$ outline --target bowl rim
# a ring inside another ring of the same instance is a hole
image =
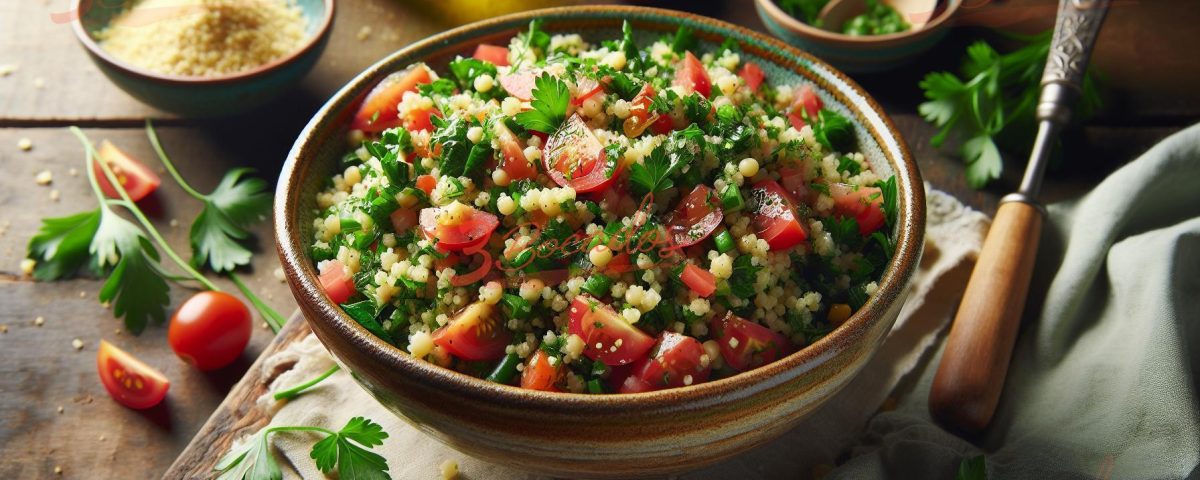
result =
[[[330,98],[301,132],[281,170],[273,212],[277,249],[297,301],[315,316],[305,316],[310,322],[322,322],[373,361],[388,369],[389,375],[404,376],[427,387],[496,406],[561,414],[628,414],[631,409],[669,410],[677,407],[712,405],[777,386],[809,370],[861,338],[874,323],[881,321],[891,308],[900,308],[903,292],[918,263],[924,240],[925,212],[924,187],[909,148],[882,107],[844,73],[778,39],[721,20],[673,10],[635,6],[576,6],[530,10],[472,23],[436,34],[397,50],[359,74]],[[842,325],[815,342],[775,362],[722,379],[688,386],[644,393],[600,395],[537,391],[493,383],[420,360],[375,336],[351,318],[323,292],[292,214],[298,214],[298,197],[306,179],[300,177],[299,159],[325,122],[348,120],[350,107],[381,78],[392,72],[386,65],[413,52],[440,46],[443,50],[486,35],[487,28],[539,18],[547,20],[546,29],[553,30],[552,22],[578,20],[553,18],[591,13],[617,20],[626,15],[648,15],[660,18],[630,19],[634,23],[663,23],[665,18],[692,25],[702,24],[740,36],[744,45],[749,41],[760,42],[763,51],[775,50],[796,65],[785,68],[802,75],[797,65],[812,63],[849,87],[842,95],[857,95],[867,108],[861,115],[875,114],[882,131],[876,130],[874,123],[861,120],[874,137],[882,140],[881,149],[891,164],[897,179],[900,202],[898,235],[892,260],[878,283],[880,289]]]
[[[79,41],[91,55],[126,75],[140,78],[152,82],[175,86],[228,85],[259,77],[279,69],[286,65],[295,63],[315,49],[330,34],[335,16],[336,0],[322,0],[325,6],[325,12],[315,33],[307,37],[303,45],[286,55],[254,68],[230,74],[209,77],[199,76],[187,76],[163,74],[131,64],[114,56],[103,48],[83,25],[84,3],[92,0],[71,0],[70,11],[77,12],[71,22],[72,30]]]
[[[957,13],[962,4],[962,0],[947,0],[945,10],[938,16],[930,21],[920,30],[908,30],[901,32],[880,35],[854,36],[828,31],[803,22],[784,11],[777,5],[776,0],[755,0],[757,6],[776,22],[789,30],[824,41],[856,46],[870,46],[880,43],[897,40],[904,40],[918,38],[937,30],[952,19]]]

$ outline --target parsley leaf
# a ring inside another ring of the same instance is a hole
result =
[[[340,478],[347,479],[386,479],[391,478],[386,474],[388,467],[386,459],[377,453],[367,450],[372,447],[381,445],[388,435],[380,425],[362,417],[354,417],[340,430],[334,435],[329,436],[314,445],[310,454],[322,472],[328,473],[336,467]]]
[[[731,292],[734,296],[745,299],[751,298],[757,294],[755,285],[757,281],[757,274],[763,267],[753,265],[751,255],[742,255],[735,258],[733,264],[733,270],[728,282]]]
[[[644,60],[641,55],[641,51],[637,46],[634,40],[632,26],[628,20],[624,20],[622,27],[623,38],[620,44],[620,48],[624,53],[627,60],[626,70],[633,72],[641,72],[646,68]]]
[[[877,182],[876,186],[881,189],[883,200],[882,208],[884,212],[886,221],[889,228],[896,224],[898,211],[898,189],[894,174],[887,179]]]
[[[843,116],[833,111],[823,109],[818,112],[817,120],[813,126],[814,135],[821,144],[833,152],[851,152],[854,148],[855,140],[853,124]]]
[[[968,140],[962,145],[961,150],[964,159],[967,164],[966,173],[967,184],[971,187],[977,189],[983,188],[990,179],[999,178],[1003,166],[1002,157],[993,138],[985,134],[981,134]]]
[[[630,180],[635,192],[641,195],[653,195],[674,187],[674,182],[671,177],[686,165],[691,163],[699,156],[701,148],[699,142],[703,138],[703,133],[697,126],[693,125],[684,130],[675,132],[664,142],[653,150],[649,156],[641,163],[633,163],[630,168]]]
[[[166,306],[169,302],[169,287],[163,279],[155,265],[159,259],[156,251],[139,232],[136,237],[140,248],[128,247],[130,251],[122,251],[120,259],[99,292],[99,301],[104,302],[111,302],[115,317],[124,317],[125,327],[135,334],[140,334],[144,329],[148,321],[152,320],[157,324],[161,324],[166,318]]]
[[[207,265],[216,272],[230,271],[239,266],[250,264],[251,251],[241,243],[251,237],[246,228],[264,218],[271,205],[271,197],[263,180],[255,178],[241,178],[252,170],[243,168],[229,171],[212,193],[201,197],[205,206],[191,226],[190,237],[193,253],[192,263],[198,267]]]
[[[479,59],[459,57],[448,64],[449,69],[457,80],[460,87],[464,90],[473,90],[474,80],[481,75],[486,74],[494,78],[497,77],[497,67],[493,64]]]
[[[219,460],[213,469],[221,473],[216,480],[241,480],[245,479],[258,480],[282,480],[282,473],[271,452],[270,445],[268,441],[269,429],[265,429],[247,439],[244,443],[233,449]]]
[[[81,268],[89,259],[89,250],[100,224],[101,210],[84,212],[65,217],[42,219],[42,226],[36,235],[32,237],[28,245],[26,257],[36,261],[33,277],[39,281],[51,281],[71,276]]]
[[[830,0],[779,0],[778,5],[790,15],[808,24],[820,27],[822,22],[818,21],[819,13]]]
[[[432,144],[441,146],[441,154],[439,160],[439,170],[443,176],[459,177],[464,175],[473,146],[467,137],[469,126],[467,121],[457,116],[453,116],[448,120],[433,117],[432,120],[435,130],[431,138]]]
[[[543,74],[535,79],[535,86],[532,92],[531,110],[519,113],[514,120],[524,128],[545,133],[554,132],[566,118],[566,114],[570,101],[570,93],[567,85],[561,80],[549,74]]]
[[[698,41],[694,34],[693,30],[685,25],[681,25],[677,30],[670,44],[673,51],[681,54],[696,49]]]

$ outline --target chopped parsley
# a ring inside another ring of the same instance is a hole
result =
[[[535,86],[532,92],[531,109],[520,113],[515,117],[515,121],[523,127],[527,129],[545,133],[551,133],[558,129],[566,118],[566,112],[570,102],[570,94],[568,86],[561,80],[551,74],[543,74],[535,79]]]

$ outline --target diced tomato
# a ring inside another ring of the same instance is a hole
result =
[[[808,236],[807,228],[803,223],[797,213],[793,201],[783,187],[773,180],[765,180],[755,184],[752,188],[749,206],[752,213],[751,224],[755,230],[757,237],[766,240],[772,251],[790,248],[806,240]]]
[[[345,265],[340,260],[329,260],[324,264],[319,277],[322,286],[333,302],[337,304],[342,304],[349,300],[355,292],[355,286],[352,278],[347,272]]]
[[[801,130],[806,124],[805,115],[809,120],[816,119],[819,112],[823,107],[823,103],[810,85],[804,85],[795,94],[795,98],[792,105],[789,110],[788,115],[790,121],[796,130]]]
[[[630,114],[623,123],[623,133],[630,138],[635,138],[639,136],[648,128],[657,122],[659,118],[659,114],[651,112],[651,105],[656,94],[655,89],[648,81],[630,103]]]
[[[698,294],[703,297],[709,297],[716,291],[716,280],[713,274],[693,264],[687,264],[682,272],[681,279],[689,288]]]
[[[498,76],[498,82],[510,95],[523,101],[529,101],[532,97],[532,91],[535,86],[535,79],[543,72],[539,69],[523,69]]]
[[[670,116],[666,115],[660,115],[651,126],[651,130],[657,135],[663,135],[670,134],[675,129],[674,122]]]
[[[437,180],[431,175],[426,174],[418,176],[415,182],[417,188],[423,191],[429,196],[436,187]]]
[[[623,167],[616,159],[608,159],[602,145],[578,114],[574,114],[547,140],[543,149],[544,166],[550,177],[561,186],[569,186],[579,193],[593,192],[607,188],[618,178]]]
[[[501,168],[506,172],[511,180],[531,179],[537,176],[537,170],[533,163],[529,162],[525,155],[520,141],[503,122],[495,122],[496,136],[501,148],[502,158]]]
[[[97,369],[103,385],[113,399],[124,406],[134,409],[147,409],[159,404],[165,397],[169,388],[170,382],[161,372],[106,341],[101,340],[97,355]]]
[[[404,93],[417,90],[418,84],[432,83],[432,76],[430,70],[423,64],[417,64],[407,70],[393,73],[384,79],[367,94],[352,123],[351,128],[370,133],[376,133],[394,127],[400,126],[404,123],[398,116],[398,105],[401,101]]]
[[[96,175],[97,182],[107,197],[117,199],[121,198],[115,188],[110,184],[99,162],[104,162],[112,171],[117,180],[126,191],[130,198],[135,202],[142,200],[156,190],[161,183],[160,177],[147,167],[131,157],[108,141],[103,140],[97,152],[97,161],[92,163],[92,167]]]
[[[829,184],[830,194],[834,201],[834,214],[845,217],[854,217],[857,221],[860,233],[865,236],[881,228],[885,222],[885,218],[882,208],[882,190],[876,187],[855,186],[839,183]]]
[[[389,215],[393,227],[393,231],[397,233],[402,234],[408,231],[417,224],[417,211],[410,208],[399,208]]]
[[[651,390],[679,387],[707,382],[711,371],[710,365],[702,359],[705,349],[699,341],[692,337],[668,331],[661,334],[649,357],[645,358],[634,366],[631,376],[622,384],[621,393],[635,393],[645,391],[647,387]]]
[[[689,51],[685,55],[683,62],[676,74],[675,84],[683,88],[685,94],[689,94],[693,92],[698,93],[706,98],[710,96],[711,92],[711,82],[707,72],[702,63],[698,60],[696,56]]]
[[[469,305],[456,314],[448,323],[433,333],[433,342],[445,349],[457,358],[472,361],[496,360],[504,356],[506,347],[512,341],[512,336],[503,324],[494,305],[483,302],[477,302]]]
[[[563,374],[562,363],[558,362],[553,365],[549,362],[549,355],[539,348],[530,358],[522,373],[520,384],[521,388],[544,391],[559,392],[563,391],[557,386]]]
[[[599,360],[611,366],[628,364],[642,357],[654,344],[654,339],[629,323],[608,305],[586,294],[579,294],[573,301],[570,308],[569,333],[579,336],[585,341],[584,355],[593,360]]]
[[[509,51],[506,47],[488,44],[479,44],[476,49],[473,55],[475,59],[486,61],[498,66],[509,66],[508,58]]]
[[[595,79],[581,75],[576,82],[576,95],[572,101],[577,106],[581,105],[590,98],[604,91],[603,85]]]
[[[763,71],[758,65],[752,62],[745,62],[742,68],[739,72],[739,75],[750,89],[752,91],[757,92],[757,90],[762,83],[765,77],[765,73]]]
[[[445,216],[449,216],[452,212],[447,212],[445,207],[432,207],[422,209],[419,216],[419,223],[426,238],[431,241],[436,241],[437,248],[444,251],[460,251],[467,250],[485,243],[499,224],[498,220],[495,215],[478,210],[472,207],[462,207],[466,213],[460,213],[463,218],[454,219],[454,224],[442,224]]]
[[[405,129],[413,132],[422,130],[430,132],[434,131],[433,123],[431,119],[434,115],[440,117],[440,112],[435,108],[430,108],[426,109],[415,109],[411,111],[402,119],[402,123]]]
[[[723,319],[714,319],[709,329],[720,348],[722,357],[727,364],[738,371],[746,371],[770,363],[791,353],[791,344],[785,337],[759,324],[745,320],[731,313],[727,313]]]
[[[626,251],[622,251],[613,257],[613,259],[602,269],[605,274],[614,275],[632,271],[634,268],[631,262],[631,255]]]
[[[676,247],[686,247],[699,243],[710,235],[723,222],[723,212],[719,205],[719,200],[711,188],[702,184],[696,186],[679,204],[673,212],[666,218],[665,225]]]

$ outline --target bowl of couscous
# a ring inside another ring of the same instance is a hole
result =
[[[413,44],[374,65],[336,94],[302,132],[282,170],[275,206],[276,238],[288,282],[316,335],[364,388],[392,411],[459,450],[495,462],[565,477],[624,477],[672,474],[715,462],[776,437],[813,411],[857,374],[898,315],[924,240],[924,196],[918,170],[902,139],[877,104],[842,73],[780,41],[723,22],[679,12],[639,7],[575,7],[533,11],[468,25]]]
[[[334,0],[149,0],[133,2],[93,2],[74,0],[72,29],[94,63],[113,83],[138,100],[166,111],[189,117],[218,117],[244,112],[264,104],[284,93],[301,80],[316,63],[324,49],[332,29],[335,7]]]

